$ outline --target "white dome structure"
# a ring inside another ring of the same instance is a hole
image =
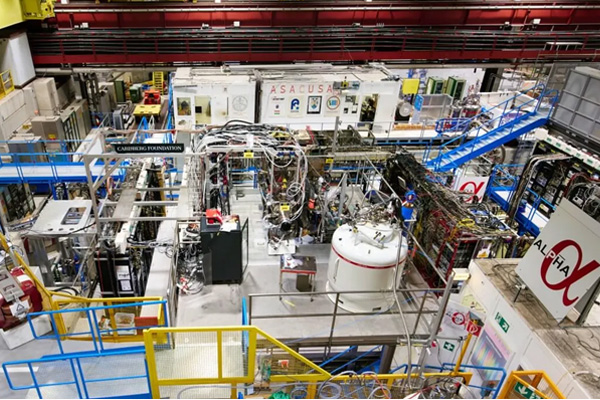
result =
[[[329,257],[327,290],[339,292],[348,291],[369,291],[392,290],[394,284],[394,275],[397,259],[401,268],[405,262],[408,251],[407,243],[405,239],[400,240],[399,236],[391,225],[383,223],[368,223],[353,227],[347,224],[340,226],[333,235],[331,252]],[[371,294],[341,294],[339,298],[339,306],[350,312],[367,312],[387,309],[394,303],[394,296],[390,293],[375,293]],[[398,245],[401,246],[399,259],[398,257]],[[330,295],[331,300],[335,302],[335,295]]]

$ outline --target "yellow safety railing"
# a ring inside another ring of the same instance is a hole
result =
[[[30,278],[41,295],[42,299],[42,307],[44,311],[53,311],[64,310],[70,306],[89,307],[94,305],[101,305],[110,306],[122,304],[124,308],[129,304],[133,303],[152,302],[164,300],[162,297],[134,297],[112,298],[90,298],[70,295],[62,292],[49,291],[33,272],[18,252],[14,251],[9,245],[5,236],[0,233],[0,244],[5,251],[16,261],[17,266],[21,267],[29,278]],[[59,313],[54,315],[57,332],[63,339],[74,340],[93,340],[92,335],[68,335],[76,332],[77,328],[77,321],[71,320],[68,313]],[[107,323],[113,331],[109,337],[103,337],[102,340],[109,342],[140,342],[144,339],[141,330],[135,335],[120,335],[117,330],[117,322],[115,318],[115,314],[119,309],[107,309],[109,317]],[[147,325],[163,325],[165,322],[164,317],[165,313],[162,304],[158,304],[156,313],[152,313],[152,317],[156,316],[157,324],[151,323]]]
[[[281,387],[302,386],[306,392],[306,398],[316,398],[324,383],[331,382],[348,385],[356,380],[356,376],[342,375],[334,376],[276,339],[255,326],[239,326],[241,327],[161,328],[151,328],[143,332],[152,398],[183,398],[182,393],[187,392],[186,398],[221,398],[226,397],[237,398],[237,392],[252,386],[256,391],[264,391],[268,395],[270,391]],[[407,380],[407,374],[360,375],[360,382],[375,380],[381,389],[393,394],[393,390],[402,386],[398,383]],[[441,373],[412,374],[410,378],[419,379],[436,378],[458,380],[465,385],[469,383],[473,373],[449,371]]]
[[[14,91],[14,86],[12,76],[10,70],[7,70],[0,73],[1,86],[0,87],[0,98],[2,98],[9,94],[10,92]]]
[[[544,371],[512,371],[508,377],[498,397],[500,399],[565,399],[564,395]]]

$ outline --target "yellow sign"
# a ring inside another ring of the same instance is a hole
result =
[[[253,151],[244,151],[243,158],[251,159],[254,158],[254,154]]]
[[[327,158],[325,161],[325,163],[329,164],[333,164],[334,160],[333,158]]]
[[[419,89],[420,81],[419,79],[411,78],[407,78],[409,79],[404,79],[402,82],[402,93],[405,94],[417,94]]]
[[[289,204],[285,203],[284,203],[280,205],[280,210],[283,212],[289,211],[290,209],[290,208]]]

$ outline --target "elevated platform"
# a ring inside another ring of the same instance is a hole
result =
[[[536,208],[528,203],[526,206],[525,211],[517,212],[515,219],[520,225],[522,229],[536,236],[540,233],[541,229],[547,224],[549,218],[547,217]],[[490,188],[487,192],[488,196],[494,201],[501,206],[504,211],[507,211],[510,206],[510,202],[515,191],[509,189],[495,188]]]
[[[240,324],[242,320],[242,298],[247,298],[251,294],[279,293],[280,256],[267,256],[266,230],[263,224],[259,196],[250,190],[238,199],[232,196],[232,213],[240,215],[241,220],[249,219],[248,265],[241,285],[210,285],[197,295],[180,295],[176,326],[224,326]],[[311,298],[308,293],[297,292],[295,285],[295,277],[284,274],[283,287],[286,292],[282,297],[254,297],[248,307],[252,309],[250,324],[264,330],[288,345],[327,344],[331,330],[334,304],[327,295],[315,295]],[[385,314],[385,310],[367,315],[355,315],[340,309],[337,313],[334,332],[334,343],[395,343],[397,338],[406,336],[402,321],[397,312]],[[423,293],[419,292],[414,297],[399,295],[403,311],[410,313],[405,316],[410,331],[416,325],[415,336],[425,338],[429,336],[429,325],[438,306],[436,296],[430,293],[424,306],[425,314],[417,317]],[[311,255],[316,257],[317,270],[315,292],[326,292],[328,262],[331,244],[297,245],[297,254]],[[408,276],[411,288],[427,288],[417,272]],[[393,293],[382,293],[382,296],[393,296]],[[305,317],[306,313],[318,316]]]
[[[30,183],[31,184],[45,184],[57,182],[87,182],[87,178],[84,163],[73,162],[71,163],[42,163],[22,164],[2,163],[0,166],[0,184]],[[93,178],[96,178],[102,173],[103,165],[92,165],[90,169]],[[113,176],[120,176],[120,171],[113,172]]]

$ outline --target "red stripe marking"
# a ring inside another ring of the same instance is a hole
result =
[[[394,268],[397,264],[393,264],[384,266],[379,266],[367,265],[355,262],[348,259],[339,254],[339,252],[334,248],[336,247],[332,246],[332,249],[337,256],[343,260],[351,264],[362,268],[373,269],[383,269]],[[405,261],[406,257],[399,261],[399,265]]]

